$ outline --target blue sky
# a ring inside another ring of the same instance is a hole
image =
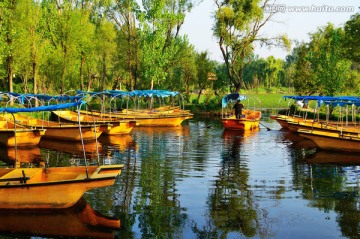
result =
[[[281,34],[287,34],[290,39],[307,42],[309,39],[309,33],[314,32],[320,27],[325,26],[329,21],[340,28],[346,21],[350,19],[350,16],[360,12],[360,1],[358,0],[294,0],[277,0],[276,3],[282,9],[286,9],[282,12],[275,15],[270,23],[269,21],[260,34],[271,37]],[[215,10],[214,0],[204,0],[198,6],[194,7],[192,11],[186,15],[184,24],[181,30],[182,34],[188,35],[190,43],[194,45],[197,51],[208,51],[210,54],[210,58],[222,62],[222,56],[215,38],[212,35],[212,27],[213,23],[212,14]],[[285,58],[288,52],[275,48],[264,48],[256,47],[256,54],[265,58],[272,55],[278,58]],[[344,12],[337,10],[331,10],[340,7],[354,7]],[[309,11],[309,9],[314,9]]]

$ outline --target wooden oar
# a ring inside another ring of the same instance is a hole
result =
[[[270,128],[260,122],[259,123],[269,131],[272,130]]]

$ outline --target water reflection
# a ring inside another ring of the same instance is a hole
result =
[[[356,238],[360,233],[360,227],[359,223],[360,215],[359,201],[360,175],[360,154],[325,151],[317,149],[309,149],[305,145],[291,148],[289,148],[294,161],[294,165],[293,169],[294,175],[294,188],[302,188],[302,198],[308,201],[308,207],[312,207],[325,213],[324,223],[328,220],[335,220],[340,228],[340,233],[343,237]],[[337,217],[332,217],[334,212]],[[324,234],[327,232],[319,230]]]
[[[98,138],[102,147],[101,160],[107,159],[115,163],[123,163],[125,167],[120,176],[112,187],[100,188],[87,192],[84,196],[93,209],[107,215],[114,215],[121,219],[122,227],[116,234],[120,238],[293,238],[338,238],[342,237],[357,238],[360,232],[360,209],[359,205],[360,171],[359,154],[340,154],[317,150],[312,142],[290,132],[276,129],[277,121],[265,123],[273,130],[260,129],[259,131],[246,133],[239,131],[224,130],[217,119],[191,119],[181,127],[169,128],[152,127],[144,128],[135,128],[130,135],[115,137],[110,136]],[[50,164],[58,166],[73,164],[68,153],[54,159],[52,154],[49,160]],[[59,151],[41,148],[41,153],[48,152],[54,154]]]
[[[14,210],[4,209],[0,210],[0,234],[16,237],[34,236],[49,237],[59,237],[90,238],[114,238],[115,231],[120,230],[120,220],[113,217],[105,216],[91,208],[91,207],[83,198],[72,207],[67,209],[55,210],[32,210]]]
[[[255,237],[261,230],[263,215],[257,205],[251,192],[249,182],[249,175],[248,158],[246,152],[246,141],[250,141],[259,133],[256,131],[248,132],[224,130],[222,137],[224,148],[221,155],[222,159],[221,165],[214,187],[211,191],[209,197],[209,213],[215,227],[211,235],[220,238],[225,238],[233,233],[240,233],[246,237]]]
[[[286,143],[287,144],[292,148],[303,149],[316,148],[317,146],[312,140],[299,136],[297,133],[289,131],[290,130],[285,129],[281,129],[280,131],[281,133],[277,139],[278,142]]]
[[[138,148],[138,146],[136,142],[135,142],[130,134],[126,134],[122,135],[101,135],[99,138],[99,142],[104,145],[109,146],[119,151],[134,150],[136,151]]]
[[[15,165],[16,160],[18,164],[34,164],[38,165],[43,164],[43,160],[41,155],[40,148],[36,146],[36,147],[27,148],[21,147],[17,148],[13,147],[1,147],[0,150],[0,160],[4,162],[7,165],[11,165],[11,166]]]
[[[360,153],[350,153],[319,150],[315,152],[315,153],[307,155],[305,158],[306,162],[310,163],[311,164],[337,164],[341,165],[345,164],[350,165],[360,165]]]
[[[100,144],[95,141],[85,141],[84,145],[80,142],[70,141],[66,141],[46,139],[41,139],[39,146],[41,148],[50,149],[54,151],[58,151],[72,156],[78,158],[84,158],[84,149],[85,151],[87,160],[88,159],[97,159],[99,154],[103,153],[103,150]]]

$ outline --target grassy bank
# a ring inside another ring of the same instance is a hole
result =
[[[287,108],[289,101],[285,101],[283,98],[284,95],[290,95],[292,94],[278,93],[247,93],[248,99],[243,102],[244,106],[249,108],[264,109],[272,109]],[[199,114],[220,115],[222,111],[221,101],[223,97],[215,96],[210,96],[202,95],[197,103],[197,95],[191,95],[191,104],[186,107],[194,113]]]

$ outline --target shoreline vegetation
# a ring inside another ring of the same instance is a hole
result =
[[[294,95],[294,93],[254,93],[250,93],[244,93],[244,95],[248,95],[248,99],[243,101],[244,106],[251,109],[268,109],[276,111],[279,109],[289,108],[289,100],[282,99],[284,95]],[[201,96],[199,102],[197,102],[197,95],[193,95],[190,97],[192,101],[184,107],[189,110],[194,114],[198,115],[213,116],[221,116],[222,112],[222,108],[221,103],[222,96],[214,96],[208,97],[204,95]],[[232,109],[228,108],[223,112],[227,115],[233,113]]]
[[[248,93],[242,93],[248,96],[248,100],[242,101],[246,108],[267,111],[271,114],[287,114],[287,110],[295,106],[295,111],[300,115],[305,115],[309,119],[313,119],[314,117],[318,117],[321,119],[327,119],[327,113],[326,108],[321,108],[319,113],[315,116],[313,110],[308,110],[299,108],[299,106],[295,105],[293,100],[289,99],[284,99],[283,96],[288,95],[298,95],[292,92],[270,93],[258,93],[250,92]],[[221,98],[223,97],[217,96],[213,96],[208,99],[204,96],[200,98],[200,103],[194,102],[186,106],[185,108],[190,110],[194,115],[205,116],[212,116],[221,117],[223,112],[222,113]],[[341,120],[346,121],[347,117],[352,119],[351,116],[352,113],[347,116],[340,112],[339,107],[334,107],[331,111],[329,118],[330,120],[337,121]],[[224,109],[224,116],[234,115],[234,110],[230,107],[231,108]],[[315,102],[309,102],[310,109],[315,109],[316,107]],[[355,119],[359,122],[360,118],[359,113],[356,113]]]

